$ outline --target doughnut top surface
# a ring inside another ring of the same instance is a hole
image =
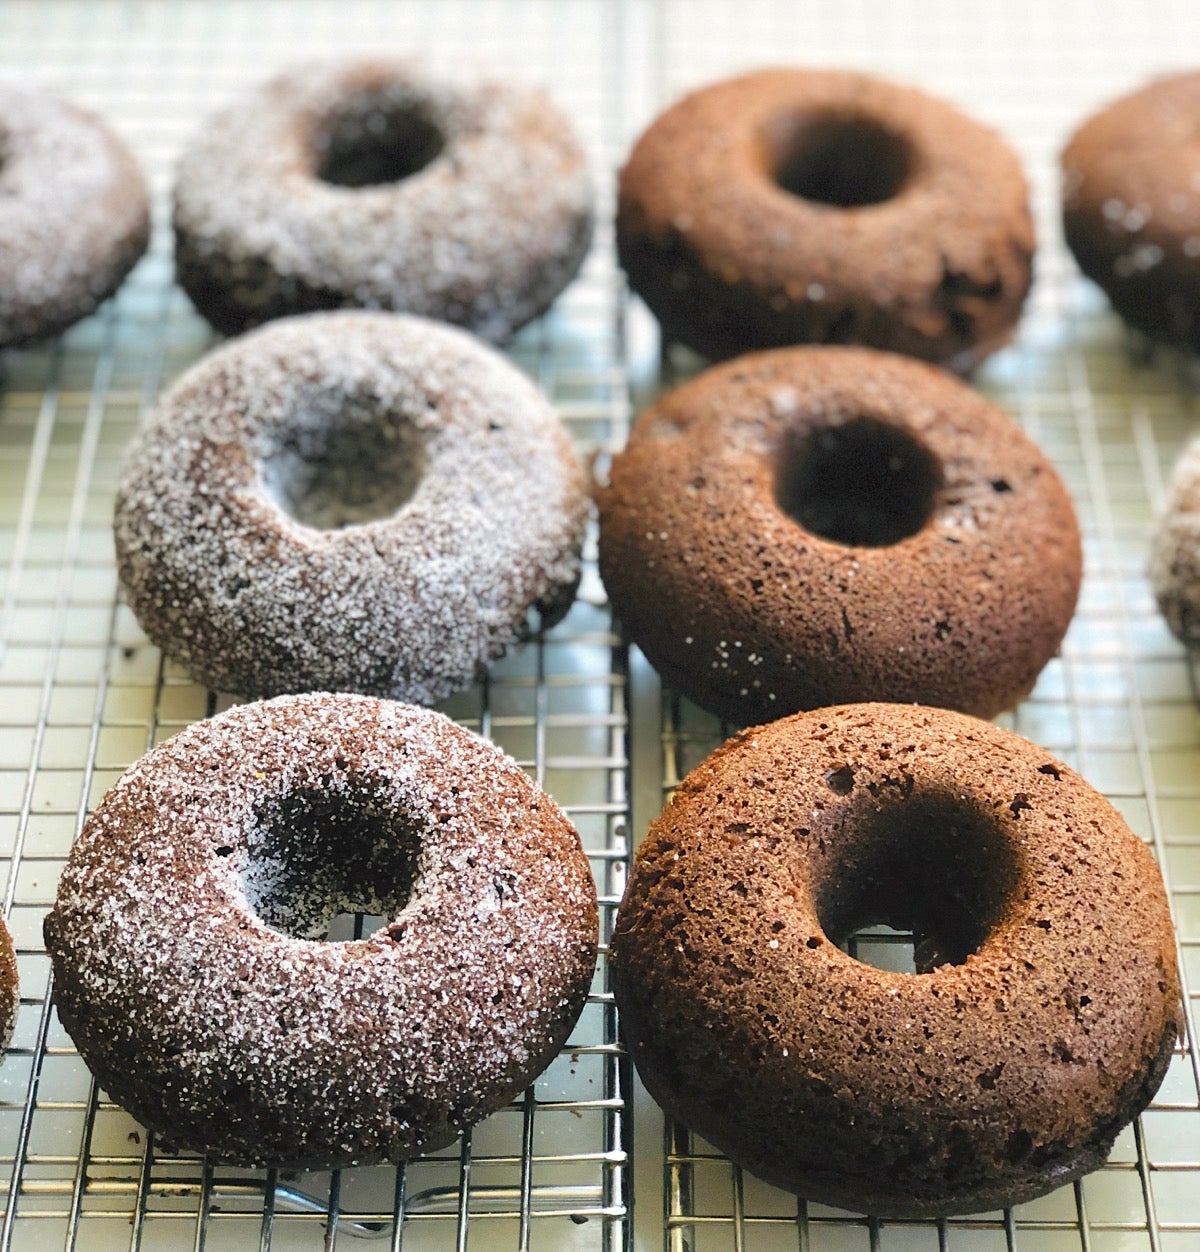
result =
[[[559,417],[528,379],[500,355],[460,330],[400,315],[348,311],[282,320],[212,353],[178,380],[128,452],[117,497],[114,526],[121,582],[147,635],[198,679],[220,689],[261,696],[299,690],[355,690],[430,703],[468,684],[523,631],[530,606],[561,613],[574,595],[587,502],[582,472]]]
[[[415,59],[318,62],[286,72],[206,122],[180,163],[174,209],[179,277],[203,313],[224,333],[235,333],[280,315],[341,306],[392,309],[456,323],[491,341],[501,341],[543,310],[579,268],[592,235],[592,191],[583,150],[565,118],[541,89],[433,69]]]
[[[895,705],[863,705],[819,710],[741,732],[688,775],[641,845],[611,943],[614,988],[633,1057],[650,1092],[673,1114],[753,1172],[813,1200],[894,1217],[982,1211],[1027,1200],[1102,1164],[1119,1130],[1147,1104],[1164,1073],[1182,1023],[1172,927],[1162,881],[1151,854],[1104,798],[1038,746],[984,722],[945,711]],[[894,972],[859,963],[834,945],[869,922],[918,931],[917,973]]]
[[[595,958],[596,903],[587,859],[566,817],[511,759],[438,713],[352,695],[315,694],[247,705],[186,729],[132,765],[91,816],[69,858],[46,929],[60,1016],[105,1090],[172,1143],[239,1161],[331,1165],[401,1159],[441,1144],[515,1096],[552,1058],[581,1010]],[[331,916],[350,909],[383,915],[382,928],[350,942],[322,941]]]
[[[1035,242],[1025,177],[1016,154],[998,132],[920,90],[851,71],[773,67],[701,87],[670,107],[641,136],[619,178],[618,247],[631,282],[663,323],[664,333],[712,359],[798,343],[855,343],[900,352],[966,369],[1008,340],[1029,287]]]
[[[1022,699],[1059,644],[1075,606],[1082,566],[1079,532],[1068,494],[1049,462],[1007,415],[956,379],[923,363],[859,348],[796,348],[747,356],[711,369],[668,395],[641,416],[599,496],[601,573],[622,626],[672,687],[719,715],[746,724],[802,709],[871,698],[938,705],[990,716]]]
[[[0,84],[0,348],[19,345],[55,334],[90,312],[116,288],[146,248],[149,232],[149,208],[145,184],[133,155],[101,119],[53,95]]]

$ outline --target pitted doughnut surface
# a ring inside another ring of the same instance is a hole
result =
[[[151,639],[208,686],[261,697],[299,690],[351,690],[430,703],[468,684],[523,631],[528,610],[537,605],[551,619],[565,611],[577,585],[587,502],[582,472],[560,420],[530,381],[498,354],[459,330],[400,315],[342,311],[279,321],[208,356],[179,380],[129,450],[118,493],[114,524],[120,576],[128,601]]]
[[[13,1031],[18,1003],[18,972],[14,944],[4,920],[0,917],[0,1055],[7,1045]]]
[[[1200,71],[1162,78],[1112,103],[1082,124],[1062,154],[1064,227],[1066,240],[1083,272],[1104,290],[1119,315],[1152,337],[1191,351],[1200,351],[1200,137],[1196,120],[1200,113]]]
[[[592,194],[584,154],[568,123],[540,89],[453,77],[405,60],[306,65],[275,79],[206,123],[182,161],[174,197],[178,278],[205,318],[227,335],[283,315],[342,307],[386,308],[456,323],[491,341],[501,341],[545,309],[579,270],[592,236]]]
[[[1173,634],[1192,649],[1200,645],[1200,437],[1194,437],[1188,444],[1173,470],[1167,507],[1154,535],[1150,567],[1151,580],[1159,606]]]
[[[149,235],[149,209],[145,182],[131,153],[102,120],[52,95],[4,86],[0,88],[0,286],[0,348],[15,346],[54,335],[88,314],[116,290],[146,248]]]
[[[883,1216],[914,1217],[991,1210],[1032,1199],[1102,1164],[1120,1130],[1147,1105],[1165,1074],[1182,1021],[1172,928],[1162,879],[1150,853],[1109,804],[1068,768],[1018,736],[959,714],[890,704],[823,709],[743,732],[692,772],[649,832],[639,851],[612,938],[613,985],[633,1059],[650,1093],[676,1117],[761,1178],[813,1200]],[[918,931],[918,974],[891,972],[860,964],[834,945],[869,922]]]
[[[1071,502],[1053,467],[1005,414],[954,378],[919,362],[855,348],[799,348],[749,356],[713,369],[667,396],[638,420],[626,449],[613,460],[610,485],[600,492],[600,571],[621,624],[671,686],[711,711],[746,725],[806,708],[873,699],[939,705],[988,717],[1020,701],[1057,648],[1072,615],[1081,578],[1081,544]]]
[[[397,1160],[440,1146],[514,1097],[551,1061],[580,1013],[592,977],[597,933],[595,890],[580,839],[560,811],[509,758],[437,713],[362,697],[318,694],[244,706],[188,728],[132,766],[93,813],[68,860],[45,930],[60,1018],[105,1091],[169,1143],[233,1161],[327,1167]],[[331,915],[353,908],[386,916],[382,929],[350,943],[320,940]]]
[[[852,72],[771,69],[716,83],[686,97],[660,116],[641,137],[620,177],[617,244],[629,281],[662,323],[664,334],[715,360],[751,350],[801,343],[860,343],[967,369],[1009,340],[1030,284],[1035,242],[1026,183],[1017,157],[998,133],[923,92]]]

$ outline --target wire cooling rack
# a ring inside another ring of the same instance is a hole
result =
[[[698,364],[678,349],[661,358],[650,318],[625,296],[612,259],[612,173],[640,126],[680,90],[739,68],[768,63],[851,64],[920,83],[1002,128],[1020,149],[1032,178],[1041,233],[1037,282],[1018,343],[988,363],[975,382],[1016,415],[1055,460],[1074,495],[1086,537],[1087,573],[1080,608],[1062,653],[1008,724],[1064,757],[1104,791],[1155,849],[1171,889],[1192,1016],[1200,978],[1200,736],[1195,675],[1155,614],[1144,577],[1146,540],[1169,467],[1192,426],[1197,378],[1190,364],[1132,341],[1070,265],[1056,225],[1054,155],[1075,120],[1150,73],[1182,65],[1196,45],[1191,4],[1135,6],[1113,0],[1014,0],[974,7],[951,0],[517,0],[198,0],[91,3],[0,0],[0,76],[52,84],[104,114],[133,145],[150,176],[157,206],[153,249],[113,302],[50,346],[6,355],[0,378],[0,896],[18,943],[23,993],[16,1034],[0,1074],[0,1249],[351,1248],[657,1249],[828,1252],[1200,1252],[1200,1087],[1195,1053],[1182,1043],[1155,1105],[1119,1140],[1109,1165],[1080,1184],[1013,1211],[938,1222],[881,1222],[802,1203],[756,1181],[659,1113],[634,1084],[619,1046],[603,958],[589,1005],[565,1053],[523,1099],[477,1127],[470,1141],[404,1168],[309,1174],[238,1170],[156,1151],[154,1139],[96,1091],[47,1002],[48,965],[39,934],[63,858],[87,810],[146,746],[229,703],[162,662],[117,598],[108,524],[122,449],[163,385],[211,346],[211,335],[172,281],[165,201],[176,154],[205,113],[274,68],[319,55],[424,49],[450,61],[475,60],[546,83],[584,135],[598,175],[600,230],[584,274],[549,314],[509,349],[559,406],[585,452],[621,446],[632,409]],[[606,936],[624,883],[630,828],[640,835],[669,788],[722,738],[720,724],[667,693],[614,633],[590,556],[580,600],[562,625],[494,666],[487,683],[444,706],[517,757],[569,811],[593,860]],[[906,936],[874,931],[858,939],[863,959],[903,964]]]

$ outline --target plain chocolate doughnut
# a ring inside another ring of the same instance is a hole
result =
[[[1010,339],[1030,284],[1035,243],[1026,182],[1018,158],[997,132],[919,90],[848,71],[768,69],[706,86],[673,105],[643,133],[620,176],[617,233],[618,252],[631,286],[648,304],[668,336],[715,360],[751,350],[803,343],[864,343],[967,370]]]
[[[689,774],[641,845],[612,938],[611,969],[625,1039],[646,1088],[669,1112],[754,1174],[811,1200],[891,1218],[990,1211],[1027,1201],[1102,1165],[1117,1135],[1149,1102],[1164,1076],[1183,1023],[1172,926],[1162,878],[1150,852],[1103,797],[1039,747],[990,724],[946,711],[888,705],[862,705],[820,710],[744,731]],[[916,931],[916,974],[863,965],[835,946],[871,922]]]
[[[1082,569],[1080,538],[1070,498],[1049,461],[1004,413],[955,378],[922,362],[854,348],[796,348],[748,356],[714,368],[669,394],[639,419],[624,451],[613,459],[609,485],[599,491],[601,574],[621,625],[671,687],[707,709],[744,725],[803,709],[868,700],[922,703],[991,716],[1019,702],[1057,649],[1073,613]]]
[[[1062,153],[1064,237],[1083,272],[1103,289],[1120,317],[1154,338],[1191,351],[1200,350],[1200,140],[1195,121],[1200,112],[1200,72],[1194,71],[1162,78],[1108,105],[1081,125]]]

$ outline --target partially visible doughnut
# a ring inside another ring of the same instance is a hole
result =
[[[4,920],[0,917],[0,1055],[4,1051],[11,1037],[19,1001],[18,971],[13,940]]]
[[[798,343],[850,343],[892,350],[966,370],[1010,340],[1029,287],[1035,242],[1026,182],[1017,156],[997,132],[923,92],[860,73],[770,68],[704,87],[673,105],[643,133],[620,176],[616,244],[631,285],[660,320],[665,335],[713,359]]]
[[[1080,125],[1061,155],[1065,238],[1082,271],[1103,289],[1120,317],[1154,338],[1191,351],[1200,350],[1200,137],[1195,120],[1200,114],[1200,70],[1162,78],[1110,104]]]
[[[243,706],[189,727],[132,766],[93,812],[69,857],[45,929],[59,1017],[105,1092],[170,1144],[241,1163],[330,1167],[398,1160],[436,1148],[515,1097],[553,1058],[578,1018],[591,982],[598,938],[595,888],[579,837],[559,809],[510,758],[438,713],[358,696],[317,694]],[[344,910],[383,915],[382,928],[349,942],[324,941],[331,918]]]
[[[149,236],[149,205],[145,183],[133,155],[107,125],[95,116],[51,94],[6,86],[0,87],[0,348],[21,345],[55,335],[88,314],[117,289],[146,248]]]
[[[494,81],[457,78],[408,61],[369,60],[305,65],[278,77],[205,123],[181,162],[174,196],[177,277],[202,314],[222,333],[234,334],[278,316],[322,309],[364,307],[412,313],[460,325],[489,340],[502,341],[546,309],[581,267],[592,233],[592,191],[584,154],[567,120],[541,90]]]
[[[396,314],[347,311],[280,320],[213,353],[181,377],[130,447],[117,493],[114,528],[121,585],[144,630],[165,652],[208,686],[259,697],[304,690],[350,690],[429,704],[469,684],[524,631],[532,607],[550,624],[569,608],[580,574],[580,551],[588,503],[582,471],[561,420],[530,381],[497,352],[455,328]]]

